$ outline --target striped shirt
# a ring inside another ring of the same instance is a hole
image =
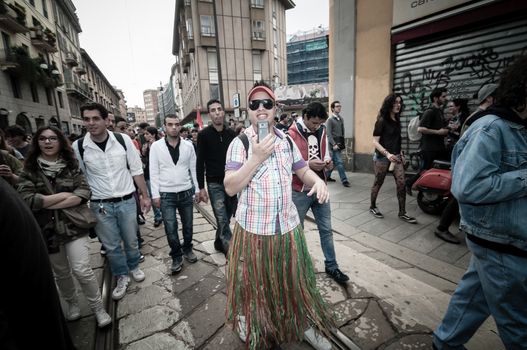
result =
[[[256,172],[246,187],[240,192],[236,214],[236,220],[243,229],[254,234],[267,235],[281,234],[289,232],[300,224],[298,213],[292,199],[292,172],[308,166],[293,141],[292,148],[284,133],[275,128],[275,148],[271,156],[258,166]],[[247,160],[245,149],[243,143],[239,138],[235,138],[231,143],[227,152],[226,161],[226,171],[237,171]],[[255,133],[253,127],[248,127],[245,132],[250,140]],[[252,145],[249,141],[249,157],[252,153]]]

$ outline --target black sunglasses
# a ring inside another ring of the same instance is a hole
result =
[[[263,107],[268,110],[272,109],[274,106],[274,101],[270,99],[256,99],[249,102],[249,109],[253,111],[255,111],[259,108],[260,104],[263,104]]]

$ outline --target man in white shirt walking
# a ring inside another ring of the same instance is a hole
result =
[[[166,137],[155,142],[151,145],[149,164],[153,205],[161,208],[166,236],[171,249],[170,254],[172,258],[171,273],[176,274],[182,270],[183,256],[190,263],[195,263],[197,258],[192,249],[193,221],[193,205],[194,197],[199,202],[199,188],[196,176],[196,155],[192,143],[185,141],[180,138],[181,127],[179,118],[175,115],[167,115],[164,122]],[[178,233],[176,210],[180,216],[184,243],[181,245]]]
[[[124,297],[130,280],[129,272],[137,283],[145,280],[145,274],[138,267],[140,256],[136,234],[138,228],[136,218],[136,204],[133,194],[135,192],[134,181],[138,187],[140,195],[140,202],[143,212],[148,212],[151,206],[150,199],[147,192],[140,157],[128,135],[110,133],[106,128],[108,112],[103,105],[96,103],[91,103],[81,107],[81,113],[87,134],[72,145],[82,170],[86,177],[92,191],[90,206],[97,218],[98,222],[95,228],[97,235],[106,249],[112,273],[117,279],[117,285],[112,294],[113,300],[118,300]]]

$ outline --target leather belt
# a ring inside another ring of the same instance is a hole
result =
[[[109,198],[105,199],[95,199],[92,201],[103,202],[108,202],[113,203],[120,202],[126,200],[127,200],[133,197],[133,193],[131,193],[122,197]]]

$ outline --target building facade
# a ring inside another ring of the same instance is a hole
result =
[[[287,43],[287,73],[289,85],[318,83],[327,82],[329,77],[328,60],[329,49],[328,48],[328,37],[329,33],[327,28],[318,27],[312,30],[297,33],[291,37]]]
[[[206,102],[212,98],[222,99],[227,112],[233,114],[232,96],[237,93],[245,97],[256,80],[264,80],[273,85],[287,84],[285,17],[285,11],[294,7],[293,0],[230,0],[220,1],[176,0],[173,46],[173,50],[178,68],[178,82],[181,92],[181,105],[183,124],[195,119],[197,107],[201,109],[203,120],[207,122]],[[245,98],[241,98],[241,111],[246,109]]]
[[[156,124],[156,119],[159,113],[158,96],[158,91],[159,90],[155,89],[144,90],[143,95],[145,108],[145,112],[146,122],[153,126],[157,125]]]
[[[107,79],[102,72],[84,49],[81,48],[81,55],[86,68],[86,74],[82,76],[82,81],[86,82],[89,90],[89,96],[90,100],[101,104],[107,109],[109,113],[112,113],[116,116],[121,116],[120,105],[120,100],[121,98],[119,93]]]
[[[481,86],[497,81],[503,69],[519,55],[527,54],[527,3],[509,0],[483,0],[479,1],[451,0],[441,2],[402,0],[330,0],[330,100],[340,100],[343,106],[342,113],[345,121],[347,146],[346,151],[347,167],[352,170],[372,171],[372,135],[375,121],[384,97],[393,91],[402,94],[405,106],[401,116],[403,149],[407,155],[415,152],[419,145],[408,140],[407,127],[409,121],[424,110],[429,104],[429,94],[435,87],[445,87],[448,91],[449,99],[466,98],[470,100],[470,108],[474,109],[477,103],[473,98]]]
[[[51,0],[44,0],[37,2],[29,1],[1,0],[0,5],[0,34],[2,38],[0,46],[0,129],[12,124],[17,124],[23,127],[28,134],[35,132],[38,127],[50,124],[62,128],[65,132],[69,132],[70,124],[69,107],[64,85],[63,69],[57,43],[57,34],[55,28],[56,19]]]
[[[147,122],[145,110],[143,108],[136,106],[132,107],[128,107],[127,110],[127,121],[131,124],[137,124],[145,122]]]
[[[172,115],[177,114],[177,107],[175,103],[175,97],[172,84],[168,83],[161,87],[158,91],[158,101],[159,121],[157,126],[162,126],[163,122],[166,115]]]

